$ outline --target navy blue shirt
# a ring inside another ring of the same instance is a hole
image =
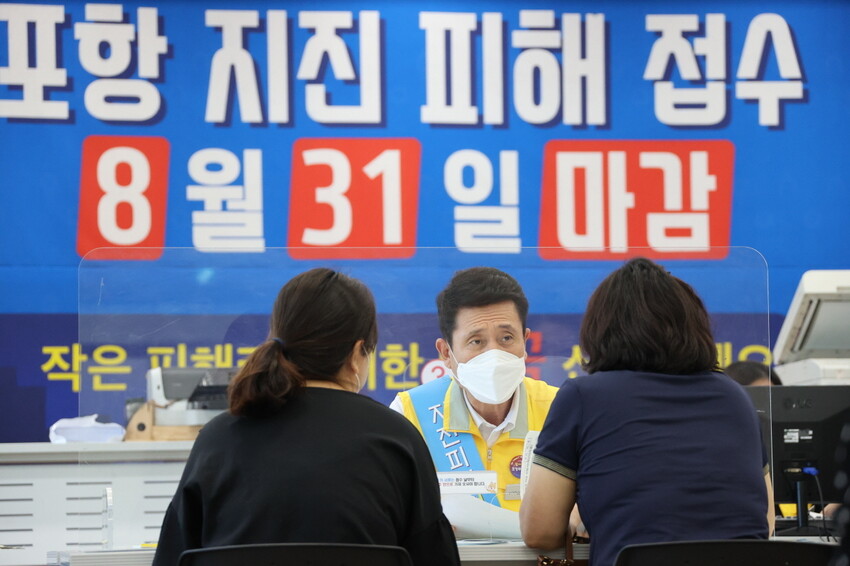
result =
[[[768,534],[767,512],[768,506],[764,476],[768,470],[756,412],[743,388],[725,375],[711,372],[681,376],[628,371],[607,371],[567,381],[557,394],[539,438],[533,461],[577,481],[577,503],[591,538],[591,566],[611,565],[622,546],[637,543],[701,539],[766,538]]]

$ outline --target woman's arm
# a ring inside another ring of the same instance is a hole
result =
[[[575,481],[542,466],[534,464],[520,509],[520,524],[522,536],[526,545],[533,548],[552,549],[563,547],[570,528],[569,520],[575,503],[576,487]]]
[[[773,490],[770,473],[764,475],[766,486],[768,499],[767,518],[769,529],[768,536],[773,536],[775,527],[775,511]]]

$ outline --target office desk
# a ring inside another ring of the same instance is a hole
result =
[[[192,445],[190,441],[178,442],[134,442],[102,444],[54,444],[46,443],[0,444],[0,543],[21,547],[10,550],[0,550],[0,566],[45,564],[49,551],[71,552],[72,564],[96,566],[150,566],[153,556],[151,549],[125,551],[99,552],[103,539],[103,490],[110,486],[114,499],[115,525],[113,540],[115,548],[129,548],[140,543],[157,541],[163,514],[176,486]],[[493,545],[460,544],[459,549],[463,564],[480,565],[496,562],[501,566],[536,564],[537,552],[518,542]],[[575,558],[587,558],[587,550],[576,547]]]
[[[461,562],[464,566],[484,566],[488,564],[496,564],[500,566],[529,566],[536,565],[538,551],[526,547],[522,542],[508,542],[493,544],[471,544],[460,541],[458,545]],[[103,552],[76,553],[70,555],[70,566],[150,566],[155,552],[149,549],[140,550]],[[585,544],[574,545],[574,556],[577,566],[585,565],[589,555],[589,545]],[[802,537],[794,540],[816,544],[823,544],[827,542],[817,537]],[[787,537],[779,537],[772,540],[792,540]],[[550,556],[562,556],[556,553],[550,553]]]
[[[135,442],[108,444],[82,444],[60,445],[45,443],[19,444],[0,444],[0,544],[22,546],[14,550],[0,550],[0,566],[45,564],[48,551],[74,551],[74,565],[105,566],[150,566],[154,554],[150,549],[118,552],[84,552],[101,547],[103,538],[102,520],[102,492],[106,486],[113,490],[115,513],[114,546],[124,548],[157,540],[163,515],[176,486],[192,444],[188,442]],[[517,542],[492,545],[459,544],[459,552],[464,565],[482,566],[487,563],[497,563],[501,566],[536,564],[537,552]],[[576,545],[573,556],[578,560],[588,559],[587,545]]]
[[[113,497],[114,523],[113,539],[115,548],[128,548],[146,542],[156,542],[164,513],[177,485],[193,442],[128,442],[124,443],[77,443],[73,444],[23,443],[0,444],[0,544],[18,548],[0,551],[0,565],[44,564],[49,551],[81,551],[102,548],[104,538],[103,517],[105,489],[110,488]]]
[[[536,565],[538,552],[527,547],[522,542],[507,542],[495,544],[470,544],[459,541],[458,545],[461,562],[464,566],[483,566],[496,563],[500,566],[523,566]],[[150,566],[153,558],[154,551],[147,549],[142,550],[90,552],[82,553],[71,553],[70,558],[70,566]],[[588,557],[589,549],[588,545],[574,545],[574,556],[578,565],[585,564]],[[552,556],[559,556],[553,552]]]

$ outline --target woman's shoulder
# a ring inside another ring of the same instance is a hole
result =
[[[365,395],[356,395],[361,410],[369,414],[381,423],[389,423],[395,426],[402,426],[406,429],[408,428],[417,435],[419,434],[407,418],[400,413],[391,409],[379,401]]]
[[[565,381],[561,388],[565,386],[569,387],[581,392],[605,391],[615,386],[619,388],[638,384],[638,372],[627,370],[606,370],[578,376]]]
[[[202,426],[196,439],[195,444],[203,443],[208,441],[208,439],[214,439],[217,443],[227,432],[231,428],[233,423],[239,418],[230,413],[227,409]]]
[[[320,403],[325,403],[343,419],[362,418],[362,425],[380,429],[387,426],[411,428],[414,433],[419,434],[403,415],[391,409],[386,405],[366,395],[355,393],[332,390],[325,390],[313,395],[320,399]]]

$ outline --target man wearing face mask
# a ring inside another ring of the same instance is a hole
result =
[[[438,471],[473,470],[492,470],[498,473],[498,498],[489,498],[490,503],[518,512],[520,503],[520,474],[524,442],[527,432],[541,429],[557,389],[545,383],[525,376],[526,341],[530,332],[526,325],[528,302],[521,287],[513,277],[495,268],[476,267],[458,271],[436,300],[442,337],[436,340],[437,352],[451,372],[451,378],[441,378],[397,395],[390,407],[406,416],[423,433]]]

